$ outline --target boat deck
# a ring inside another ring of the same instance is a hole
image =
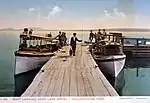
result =
[[[117,92],[115,90],[108,81],[99,69],[93,58],[88,50],[88,46],[82,45],[78,45],[77,47],[76,56],[69,56],[69,51],[70,47],[69,46],[63,47],[60,51],[56,53],[56,55],[43,66],[41,70],[36,76],[31,84],[27,89],[22,95],[22,97],[29,97],[48,96],[118,96]]]
[[[47,56],[53,56],[55,54],[51,52],[42,52],[28,51],[16,51],[15,54],[17,56],[21,55],[22,56],[36,56],[34,57],[42,56],[40,57]]]

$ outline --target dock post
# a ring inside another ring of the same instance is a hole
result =
[[[137,70],[136,75],[138,78],[139,74],[139,68],[137,66]]]

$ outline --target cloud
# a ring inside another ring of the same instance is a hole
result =
[[[34,8],[29,8],[28,11],[31,12],[33,12],[37,10]]]
[[[116,7],[113,11],[114,15],[120,18],[125,18],[127,16],[122,12],[118,11],[118,9]]]
[[[55,6],[54,8],[53,6],[51,13],[50,11],[51,15],[55,15],[63,10],[59,7],[57,6]]]
[[[105,9],[104,12],[105,17],[108,18],[112,18],[112,17],[111,13],[107,12],[109,11]]]
[[[51,17],[56,15],[62,11],[62,9],[60,7],[56,6],[55,5],[49,13],[47,17],[47,19],[50,19]]]
[[[36,8],[29,8],[28,11],[35,14],[32,14],[35,16],[37,20],[40,20],[42,16],[40,12],[40,8],[38,7]],[[29,15],[30,15],[30,14],[29,13]]]
[[[113,12],[107,12],[109,11],[105,9],[104,11],[104,15],[106,19],[114,19],[118,20],[121,19],[125,19],[126,17],[125,13],[120,11],[119,12],[117,8],[115,8],[114,7]]]

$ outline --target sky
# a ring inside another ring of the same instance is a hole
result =
[[[149,3],[150,5],[150,0],[1,0],[0,7],[0,28],[13,28],[34,27],[39,27],[51,29],[62,28],[68,28],[66,29],[75,28],[97,28],[122,27],[132,27],[149,28],[150,26],[150,19],[149,21],[150,13],[150,8]]]

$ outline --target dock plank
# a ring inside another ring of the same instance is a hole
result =
[[[78,73],[77,74],[78,89],[78,96],[87,96],[87,94],[85,90],[82,76],[81,72],[80,72]]]
[[[53,69],[50,73],[49,71],[49,74],[47,78],[44,79],[46,79],[44,85],[43,83],[43,87],[39,95],[37,96],[46,96],[46,92],[49,85],[50,83],[51,85],[51,82],[53,75],[55,71]]]
[[[33,90],[36,91],[32,93],[32,96],[38,96],[42,93],[40,92],[43,92],[43,86],[44,88],[47,83],[45,81],[48,79],[46,78],[50,78],[51,81],[51,76],[54,74],[55,71],[52,69],[56,69],[54,65],[56,65],[57,61],[56,63],[48,64],[49,65],[46,64],[44,68],[50,68],[48,67],[51,66],[51,70],[47,70],[45,69],[44,72],[40,72],[42,75],[43,73],[43,76],[35,78],[34,82],[35,81],[37,81],[38,85],[31,89]],[[52,74],[52,75],[48,75],[51,74]],[[53,68],[53,66],[54,66],[54,67]],[[42,69],[43,69],[43,68],[42,67]],[[41,82],[41,80],[42,80],[42,81]]]
[[[55,85],[54,92],[53,90],[52,96],[61,96],[61,91],[63,83],[65,72],[66,67],[65,69],[66,62],[64,63],[63,64],[59,74],[58,79]]]
[[[72,62],[70,59],[68,62],[69,63],[65,70],[64,79],[63,77],[63,82],[61,90],[61,96],[68,96],[69,95],[70,87],[69,89],[70,83],[70,69]]]
[[[58,76],[60,71],[59,70],[55,70],[54,74],[50,83],[46,92],[46,95],[44,96],[51,96],[53,92],[55,85],[56,81],[58,80]]]
[[[33,91],[36,91],[31,95],[34,96],[39,96],[41,93],[42,95],[43,89],[47,83],[46,84],[46,80],[48,83],[48,80],[51,80],[51,76],[53,75],[55,71],[53,70],[48,71],[50,70],[45,70],[41,73],[44,75],[47,75],[42,77],[37,78],[39,77],[35,78],[38,79],[34,81],[43,80],[38,86],[33,89],[37,89]],[[49,68],[47,67],[51,66],[51,68],[55,68],[53,66],[57,64],[55,63],[51,63],[53,64],[48,63],[50,64],[46,64],[44,68]],[[43,68],[42,67],[42,69],[43,69]]]
[[[70,74],[71,72],[70,77],[70,88],[69,86],[70,90],[70,95],[68,96],[76,96],[77,94],[77,82],[76,75],[75,64],[75,60],[74,58],[73,63],[71,67]]]
[[[64,70],[60,70],[58,77],[58,80],[56,82],[52,93],[51,96],[60,96],[61,92],[61,89],[63,80]]]

